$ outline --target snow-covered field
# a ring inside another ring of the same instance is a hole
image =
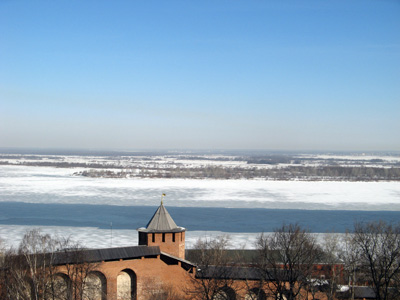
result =
[[[323,181],[277,181],[255,180],[208,180],[164,179],[142,179],[92,178],[71,176],[76,169],[45,167],[15,166],[0,166],[0,202],[56,203],[91,204],[107,204],[128,206],[133,205],[158,205],[162,193],[168,194],[164,202],[170,206],[199,207],[272,208],[309,209],[374,210],[395,210],[400,211],[400,182],[345,182]]]

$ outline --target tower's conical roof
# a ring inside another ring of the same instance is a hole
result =
[[[156,211],[151,219],[146,226],[146,228],[140,228],[139,231],[152,232],[178,232],[186,230],[182,227],[178,227],[164,206],[162,202],[161,204]]]

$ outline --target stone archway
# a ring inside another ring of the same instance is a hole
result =
[[[236,295],[235,291],[231,288],[227,286],[221,288],[218,292],[213,298],[213,300],[236,300]]]
[[[68,299],[72,299],[72,287],[70,279],[67,275],[62,273],[59,273],[54,276],[54,280],[53,280],[50,293],[51,295],[51,299],[63,300]]]
[[[95,271],[96,272],[92,272],[86,277],[84,285],[83,296],[83,300],[105,300],[107,299],[106,278],[101,272]]]
[[[129,269],[125,269],[120,272],[117,277],[117,299],[120,300],[136,300],[137,288],[137,280],[135,272]]]

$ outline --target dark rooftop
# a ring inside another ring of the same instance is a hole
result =
[[[68,264],[86,262],[93,262],[110,261],[122,259],[132,259],[144,257],[154,257],[161,254],[160,248],[157,246],[135,246],[131,247],[108,248],[102,249],[96,249],[70,250],[62,251],[55,253],[54,263],[58,265]]]
[[[146,226],[146,228],[139,228],[138,231],[145,232],[181,232],[186,230],[182,227],[178,227],[164,206],[162,202],[161,204],[158,208],[149,222]]]
[[[258,256],[258,251],[253,249],[223,249],[224,259],[225,262],[231,264],[244,264],[248,265],[252,264],[257,260]],[[186,259],[193,262],[197,263],[201,262],[200,258],[206,251],[206,254],[208,250],[198,249],[186,249],[185,254]]]
[[[109,248],[101,249],[67,249],[52,253],[46,253],[38,254],[37,259],[40,261],[46,260],[46,264],[59,265],[73,264],[90,263],[95,263],[111,261],[126,260],[139,259],[143,257],[148,258],[156,258],[158,255],[162,261],[168,264],[172,264],[177,265],[179,262],[183,268],[187,270],[192,269],[195,265],[189,261],[174,256],[167,253],[161,252],[159,246],[134,246],[130,247]],[[25,259],[24,255],[15,255],[16,259],[21,258]]]

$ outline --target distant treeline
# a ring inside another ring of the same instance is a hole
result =
[[[192,167],[185,167],[179,163],[179,159],[170,164],[159,164],[157,160],[145,157],[140,159],[141,163],[146,162],[144,166],[139,167],[134,161],[131,166],[125,166],[120,162],[118,156],[107,162],[98,161],[74,162],[38,160],[34,161],[19,161],[12,160],[0,161],[0,165],[16,165],[67,168],[84,168],[88,170],[73,173],[78,176],[114,178],[176,178],[199,179],[258,179],[283,180],[305,180],[309,181],[318,180],[353,181],[400,181],[400,164],[396,162],[389,162],[379,159],[373,159],[360,162],[367,166],[352,165],[358,161],[329,159],[324,160],[325,165],[319,165],[320,162],[316,161],[316,165],[303,165],[305,161],[312,162],[315,158],[306,159],[282,155],[269,155],[267,156],[217,158],[218,160],[233,161],[246,161],[248,166],[231,166],[211,165]],[[215,158],[196,156],[185,156],[185,160],[197,160],[214,161]],[[338,165],[340,161],[345,161],[345,165]],[[34,157],[24,156],[25,159]]]
[[[76,175],[91,177],[122,178],[134,177],[141,178],[176,178],[199,179],[253,179],[290,180],[304,180],[308,181],[319,180],[352,181],[400,181],[400,168],[360,167],[326,166],[291,166],[279,168],[248,168],[234,167],[208,166],[199,168],[146,168],[116,171],[94,169],[73,173]]]

